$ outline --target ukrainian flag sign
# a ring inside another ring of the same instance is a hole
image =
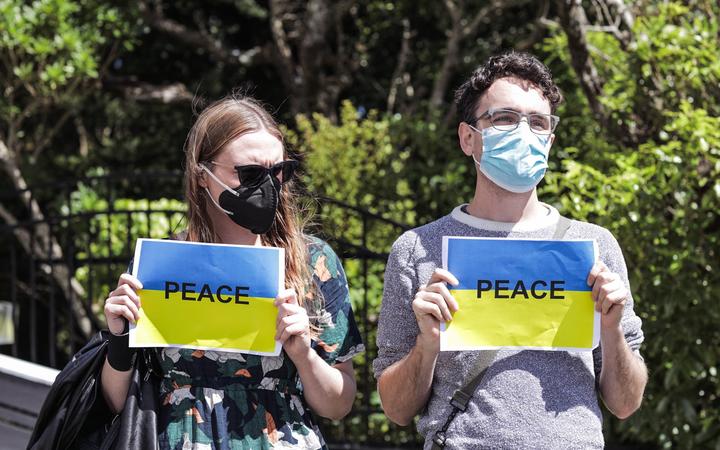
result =
[[[596,243],[591,240],[560,241],[554,240],[530,240],[454,237],[444,236],[443,241],[443,267],[458,278],[460,285],[448,287],[460,306],[451,322],[441,324],[441,350],[475,350],[508,347],[541,350],[591,350],[599,344],[600,315],[595,310],[590,288],[586,281],[597,255]]]
[[[138,292],[141,300],[140,318],[130,331],[129,342],[130,347],[161,347],[174,346],[239,352],[262,355],[279,355],[281,345],[275,340],[277,309],[273,303],[284,281],[284,250],[280,248],[196,243],[166,240],[138,239],[131,273],[143,283],[143,289]]]

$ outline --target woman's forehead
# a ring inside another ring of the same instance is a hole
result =
[[[282,142],[276,137],[264,130],[243,134],[226,145],[216,159],[217,162],[234,165],[253,164],[267,165],[280,161],[284,158],[284,150]]]

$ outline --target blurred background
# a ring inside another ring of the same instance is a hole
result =
[[[314,219],[314,232],[327,239],[344,259],[356,315],[369,351],[355,360],[359,393],[352,415],[340,422],[323,422],[324,435],[333,448],[416,448],[420,440],[413,427],[396,427],[382,415],[370,364],[375,355],[375,330],[382,291],[382,274],[390,245],[405,229],[432,221],[472,198],[475,168],[457,146],[453,90],[490,55],[510,49],[532,52],[548,65],[566,97],[547,175],[540,187],[540,197],[571,218],[595,222],[612,230],[624,250],[636,305],[647,338],[642,350],[651,375],[642,409],[625,422],[605,416],[607,448],[720,448],[720,389],[717,370],[720,353],[720,215],[720,7],[716,0],[488,0],[376,0],[242,0],[105,2],[92,0],[0,0],[0,353],[59,370],[97,328],[103,327],[102,303],[131,258],[136,237],[164,237],[183,228],[182,147],[196,110],[235,89],[261,99],[284,125],[289,149],[303,160],[302,182]],[[44,388],[18,399],[22,382],[1,375],[0,428],[28,437]]]

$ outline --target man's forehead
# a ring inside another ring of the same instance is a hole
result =
[[[477,112],[482,113],[489,109],[511,109],[526,113],[551,113],[550,103],[540,88],[532,82],[514,77],[505,77],[497,80],[488,88],[478,101]]]

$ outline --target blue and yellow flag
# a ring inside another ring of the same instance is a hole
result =
[[[590,287],[585,283],[596,258],[596,243],[591,240],[562,241],[453,237],[445,236],[443,240],[443,266],[459,280],[460,285],[448,287],[460,306],[451,322],[441,325],[441,350],[475,350],[508,347],[544,350],[592,350],[599,342],[599,313],[595,312]]]
[[[196,243],[166,240],[138,239],[132,273],[142,282],[143,288],[139,293],[141,301],[140,318],[130,333],[130,347],[157,347],[176,346],[203,349],[213,349],[263,355],[279,355],[281,345],[275,340],[277,309],[273,304],[284,280],[284,250],[280,248]]]

